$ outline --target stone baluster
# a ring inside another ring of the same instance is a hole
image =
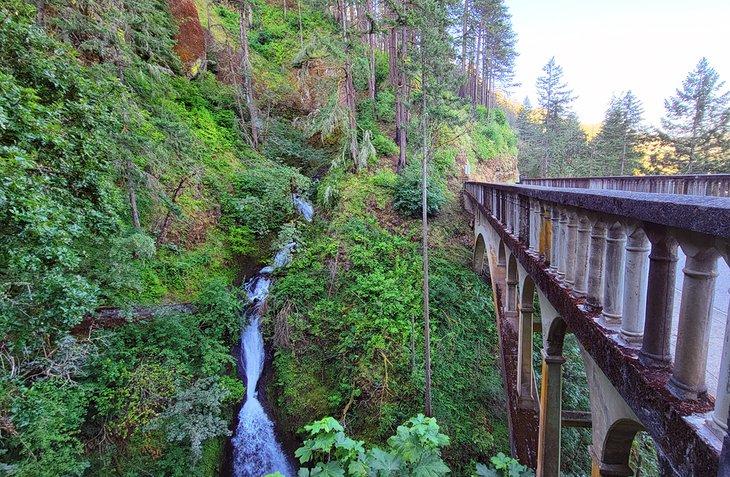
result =
[[[513,207],[513,235],[519,239],[520,232],[521,214],[519,197],[516,193],[512,195]]]
[[[567,255],[568,249],[568,214],[565,209],[561,209],[559,222],[560,226],[560,231],[558,265],[558,278],[560,281],[564,281],[568,259]]]
[[[576,263],[577,241],[578,217],[576,213],[571,210],[568,214],[567,232],[566,255],[565,278],[565,284],[567,288],[572,289],[575,283]]]
[[[550,211],[550,226],[551,230],[550,245],[550,265],[549,270],[553,275],[557,275],[558,270],[559,256],[560,225],[559,222],[560,218],[558,206],[553,204],[549,207]]]
[[[678,245],[675,239],[664,229],[655,230],[648,227],[647,231],[651,246],[651,252],[649,256],[649,269],[647,289],[651,291],[651,295],[647,297],[646,306],[646,316],[642,348],[639,354],[640,361],[646,366],[659,367],[671,364],[671,333],[673,317],[676,276],[676,269],[678,257],[677,250]]]
[[[728,433],[728,416],[730,404],[730,307],[729,305],[726,321],[723,350],[722,353],[718,384],[716,395],[715,407],[712,418],[716,425],[725,432]]]
[[[550,222],[550,215],[549,208],[544,203],[538,203],[540,215],[540,223],[539,256],[548,262],[550,258],[550,241],[551,237]]]
[[[620,334],[628,344],[640,344],[643,338],[647,291],[647,280],[649,260],[648,255],[650,250],[649,241],[643,229],[637,228],[628,238],[626,245],[626,253],[624,275],[624,289],[621,327]]]
[[[519,234],[518,233],[519,240],[529,246],[529,242],[531,234],[531,210],[529,197],[518,195],[518,202],[520,211]]]
[[[530,203],[530,218],[529,251],[534,254],[539,254],[540,247],[539,242],[540,233],[539,202],[535,199],[529,199]]]
[[[603,305],[603,323],[608,326],[615,326],[620,325],[622,316],[623,290],[624,246],[626,239],[622,224],[616,223],[607,231],[604,284]]]
[[[578,221],[576,251],[575,282],[573,293],[579,297],[587,295],[588,277],[588,255],[590,239],[591,226],[589,218],[584,215],[580,215]]]
[[[603,300],[604,276],[604,262],[606,251],[606,224],[598,219],[593,225],[591,229],[589,262],[588,264],[587,295],[586,299],[588,306],[595,310],[602,307]]]
[[[675,361],[672,375],[667,386],[674,395],[682,399],[695,399],[706,390],[705,378],[711,318],[713,306],[715,280],[718,275],[717,269],[718,253],[708,244],[699,244],[680,240],[680,244],[687,257],[685,266],[679,316],[678,331],[675,353]]]

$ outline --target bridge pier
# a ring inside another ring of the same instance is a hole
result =
[[[565,362],[564,357],[551,355],[543,350],[541,395],[539,431],[537,477],[560,477],[561,445],[562,381],[562,366]]]

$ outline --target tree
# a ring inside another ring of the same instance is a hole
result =
[[[675,95],[665,101],[666,116],[662,120],[662,135],[670,141],[675,150],[675,160],[681,164],[681,170],[686,173],[730,171],[730,92],[722,92],[724,82],[720,81],[718,74],[710,65],[704,56],[683,82],[681,90],[677,89]]]
[[[257,112],[253,88],[253,70],[250,62],[250,58],[247,29],[248,24],[246,10],[246,0],[239,0],[239,18],[240,38],[242,55],[241,62],[241,92],[246,104],[249,114],[251,134],[251,142],[254,149],[258,149],[259,144],[257,118]],[[240,108],[241,119],[243,119],[243,108]]]
[[[548,130],[557,122],[559,118],[564,117],[570,110],[570,104],[578,97],[572,96],[572,90],[568,89],[567,83],[563,83],[563,71],[561,66],[556,63],[555,57],[551,57],[543,68],[545,75],[538,77],[536,84],[538,96],[538,105],[545,110],[544,122]]]
[[[564,137],[564,131],[560,131],[561,127],[561,121],[570,114],[570,105],[576,98],[563,80],[563,68],[556,63],[554,56],[547,63],[543,68],[545,75],[538,77],[536,84],[538,96],[538,102],[544,113],[543,122],[545,131],[543,148],[544,152],[540,171],[542,176],[548,175],[551,169],[551,164],[553,160],[554,136]]]
[[[589,169],[589,175],[623,175],[627,173],[627,166],[635,166],[640,155],[635,149],[638,142],[641,129],[643,110],[640,100],[629,90],[621,96],[612,98],[600,130],[594,141],[594,152]],[[599,162],[597,168],[593,166],[594,155]]]

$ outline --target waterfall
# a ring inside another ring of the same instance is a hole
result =
[[[292,199],[295,207],[299,213],[306,221],[311,222],[313,217],[314,211],[312,204],[305,199],[296,194],[292,194]]]
[[[259,329],[260,313],[260,306],[267,296],[271,282],[270,274],[273,269],[267,266],[251,279],[245,287],[249,303],[245,315],[248,319],[248,324],[241,336],[241,356],[246,376],[246,400],[239,413],[239,422],[232,443],[234,451],[233,462],[233,477],[262,477],[267,474],[278,472],[287,477],[294,477],[295,473],[288,462],[281,446],[275,438],[273,423],[267,415],[258,399],[256,388],[263,369],[265,356],[263,339]]]
[[[276,440],[273,423],[266,413],[258,399],[256,388],[264,366],[265,356],[263,339],[259,327],[262,303],[267,299],[271,282],[271,273],[277,268],[284,267],[290,263],[296,243],[290,242],[283,246],[275,256],[273,264],[262,269],[246,283],[245,288],[248,300],[248,305],[244,314],[248,323],[241,336],[240,345],[241,361],[245,369],[246,381],[246,399],[239,413],[239,420],[235,435],[232,440],[233,450],[233,477],[260,477],[278,472],[287,477],[295,477],[295,470],[290,465],[279,442]],[[313,214],[313,207],[309,202],[295,194],[292,198],[297,209],[304,219],[311,222]]]

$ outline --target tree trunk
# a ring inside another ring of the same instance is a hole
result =
[[[351,72],[351,55],[350,46],[348,42],[347,29],[347,10],[345,0],[340,0],[341,16],[342,37],[346,52],[345,65],[345,92],[348,115],[350,142],[350,152],[352,160],[356,168],[358,168],[357,157],[357,128],[355,116],[355,95]]]
[[[430,338],[429,293],[429,277],[427,199],[428,155],[428,128],[426,70],[425,50],[423,43],[421,47],[422,77],[422,150],[422,210],[423,254],[423,288],[424,300],[423,304],[424,322],[425,371],[425,407],[424,412],[426,416],[430,417],[433,415],[431,397],[431,373]]]
[[[252,70],[250,62],[249,49],[247,33],[248,22],[247,20],[245,0],[241,0],[239,4],[239,15],[240,37],[242,53],[242,59],[241,70],[242,80],[241,89],[246,102],[250,118],[250,122],[252,146],[256,151],[259,147],[259,143],[257,125],[258,120],[252,83]]]
[[[375,13],[373,9],[373,0],[367,0],[367,8],[369,21],[368,23],[369,27],[368,36],[369,60],[369,64],[368,93],[370,98],[373,102],[373,108],[374,106],[376,84],[375,77],[375,41],[374,37],[375,25]]]
[[[482,36],[483,24],[484,23],[480,22],[477,34],[477,40],[476,57],[474,65],[473,80],[472,88],[471,92],[472,106],[472,113],[474,114],[476,109],[477,99],[477,93],[479,81],[479,66],[480,54],[482,46]]]
[[[407,108],[406,102],[407,94],[407,38],[408,32],[407,28],[404,24],[401,31],[400,68],[400,78],[398,87],[399,91],[397,98],[399,105],[397,113],[397,135],[399,147],[399,157],[397,163],[397,170],[402,170],[406,165],[407,160],[406,156],[407,138],[406,126],[408,121]],[[404,0],[404,15],[406,8],[406,4]]]
[[[136,194],[133,182],[131,178],[131,171],[132,165],[130,161],[127,164],[126,178],[126,182],[133,224],[136,229],[141,229],[139,214],[136,202]]]
[[[300,48],[303,48],[303,31],[302,26],[301,5],[301,0],[297,1],[298,14],[299,32],[300,44]]]

